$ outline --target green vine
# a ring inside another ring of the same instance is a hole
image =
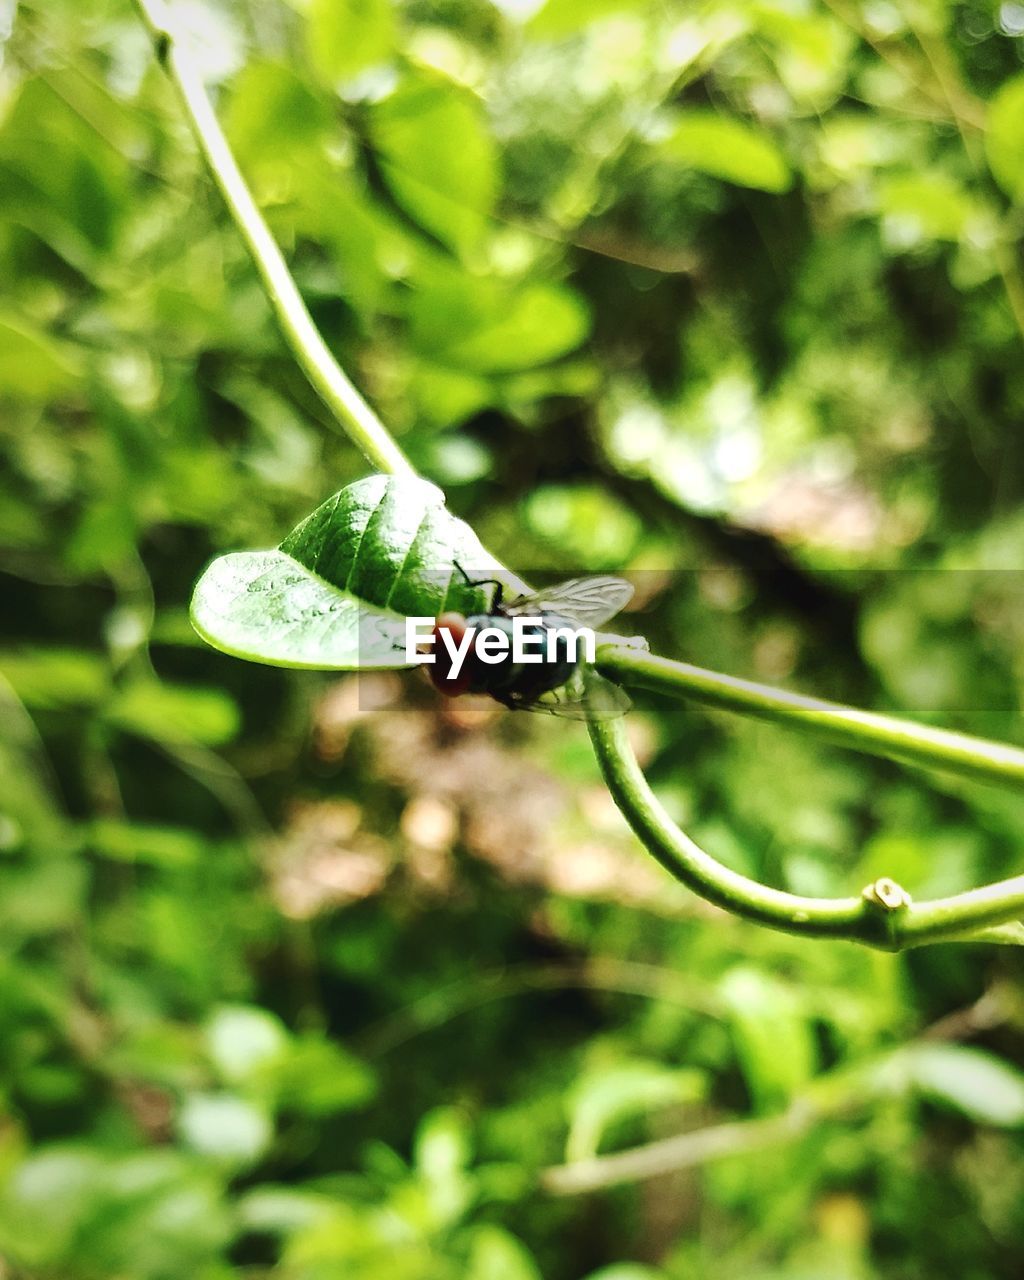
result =
[[[338,364],[313,321],[279,249],[250,192],[216,116],[183,34],[177,30],[171,9],[160,0],[134,0],[151,36],[159,63],[175,87],[201,153],[259,273],[267,297],[291,349],[310,382],[343,429],[376,469],[391,474],[413,474],[410,464],[381,421]]]
[[[590,731],[597,757],[612,795],[646,848],[668,871],[702,897],[739,916],[773,928],[814,937],[846,939],[888,950],[940,941],[973,939],[1024,944],[1024,875],[940,900],[917,903],[892,879],[878,879],[857,897],[837,899],[810,898],[779,891],[729,870],[695,844],[672,822],[651,790],[630,747],[623,721],[591,722]],[[377,470],[397,476],[414,476],[413,468],[380,420],[334,359],[310,316],[281,253],[257,207],[221,129],[199,73],[162,0],[134,0],[152,38],[157,59],[176,89],[201,153],[252,258],[286,340],[311,383],[349,437]],[[617,681],[813,732],[848,747],[1012,787],[1024,787],[1024,750],[774,689],[657,656],[624,644],[605,644],[596,654],[599,671]]]
[[[634,646],[608,644],[597,649],[597,668],[616,681],[768,721],[783,724],[826,738],[839,745],[906,763],[936,768],[982,781],[1024,790],[1024,749],[989,741],[774,688],[650,654]]]

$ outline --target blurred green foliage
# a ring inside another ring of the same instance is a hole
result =
[[[437,702],[413,675],[344,680],[258,668],[205,649],[186,623],[191,583],[214,553],[274,544],[320,501],[365,470],[294,367],[128,0],[4,0],[0,81],[0,600],[0,1253],[5,1276],[59,1280],[261,1277],[386,1280],[853,1280],[941,1275],[1017,1280],[1024,1260],[1024,1012],[1015,952],[943,946],[897,958],[772,935],[703,908],[637,851],[609,802],[579,727]],[[403,0],[179,0],[235,149],[325,336],[414,459],[497,555],[520,571],[647,570],[635,620],[660,653],[997,736],[1018,737],[1022,683],[1024,8],[978,0],[678,0]],[[848,893],[884,873],[926,897],[1018,871],[1024,819],[1016,798],[840,754],[780,731],[651,701],[630,716],[640,752],[672,816],[731,866],[802,893]],[[553,1195],[540,1170],[708,1126],[781,1116],[823,1097],[821,1115],[777,1142],[576,1197]]]

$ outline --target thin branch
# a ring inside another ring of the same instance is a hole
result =
[[[803,1095],[794,1099],[785,1111],[771,1117],[725,1122],[644,1144],[623,1151],[545,1168],[540,1174],[540,1186],[553,1195],[580,1194],[647,1179],[702,1165],[713,1160],[749,1153],[802,1137],[817,1123],[837,1118],[871,1104],[875,1097],[891,1088],[891,1075],[885,1068],[914,1052],[915,1041],[879,1058],[848,1067],[840,1066],[811,1081]],[[961,1039],[1007,1022],[1010,1007],[997,991],[989,991],[970,1007],[946,1016],[919,1034],[917,1045]]]
[[[677,971],[601,955],[578,965],[554,964],[525,964],[476,973],[433,991],[363,1030],[356,1038],[359,1049],[370,1056],[378,1056],[401,1047],[418,1034],[438,1029],[457,1017],[492,1002],[526,994],[571,990],[584,990],[662,1000],[711,1017],[722,1016],[714,992]]]
[[[201,153],[257,269],[285,338],[310,382],[351,439],[378,470],[395,474],[411,474],[413,469],[386,428],[337,363],[315,325],[281,253],[256,204],[218,122],[209,97],[186,43],[177,32],[171,13],[161,0],[134,0],[150,33],[159,63],[176,88]]]
[[[617,682],[683,698],[820,735],[840,745],[906,763],[940,769],[982,781],[1024,790],[1024,749],[858,709],[729,676],[657,656],[639,648],[622,644],[605,644],[597,649],[597,668]]]
[[[675,1172],[729,1156],[745,1155],[798,1137],[809,1129],[817,1114],[812,1107],[799,1103],[780,1115],[764,1119],[730,1122],[680,1134],[618,1153],[591,1158],[545,1169],[540,1178],[541,1188],[555,1195],[575,1195]]]
[[[1007,989],[1000,986],[993,986],[988,989],[972,1004],[942,1017],[922,1033],[922,1041],[958,1041],[967,1039],[1001,1025],[1007,1021],[1014,1003],[1013,998]]]

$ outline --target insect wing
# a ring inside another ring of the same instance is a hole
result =
[[[532,616],[544,613],[555,614],[579,625],[598,628],[623,609],[635,592],[632,584],[621,578],[610,576],[597,576],[569,580],[516,600],[504,607],[508,615]]]
[[[614,719],[626,713],[632,706],[630,698],[620,687],[607,680],[592,668],[586,668],[576,673],[567,684],[547,692],[532,700],[513,698],[509,704],[518,709],[554,715],[564,718],[585,721]]]

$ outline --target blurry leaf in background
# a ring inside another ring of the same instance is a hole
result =
[[[239,1199],[238,1210],[242,1224],[248,1230],[270,1233],[287,1233],[313,1226],[329,1219],[333,1208],[333,1200],[324,1194],[269,1184],[263,1184],[244,1193]]]
[[[21,701],[31,708],[58,708],[64,706],[90,706],[101,702],[110,692],[108,664],[99,655],[72,649],[37,649],[30,651],[16,651],[0,653],[0,670]]]
[[[622,548],[633,548],[641,536],[642,526],[637,516],[602,489],[582,486],[543,486],[534,490],[527,499],[524,512],[527,523],[543,540],[573,556],[576,563],[583,568],[613,567],[621,563]]]
[[[186,1098],[178,1117],[179,1130],[186,1144],[198,1153],[228,1164],[250,1164],[262,1155],[272,1139],[273,1129],[271,1121],[264,1111],[249,1101],[230,1094],[194,1093]]]
[[[537,0],[522,7],[528,11],[533,8],[526,25],[530,34],[543,38],[559,38],[569,35],[590,23],[620,13],[641,7],[645,0]],[[515,13],[515,0],[504,0],[509,6]]]
[[[622,1263],[604,1267],[599,1270],[588,1275],[585,1280],[665,1280],[665,1273],[644,1265],[631,1263]]]
[[[0,165],[6,173],[3,208],[31,226],[38,218],[37,229],[59,255],[88,274],[101,262],[98,256],[110,251],[120,224],[128,216],[130,171],[127,161],[115,146],[96,146],[96,134],[81,113],[41,76],[28,78],[16,88],[0,134]],[[102,114],[101,130],[112,128],[115,138],[122,130],[125,108],[101,90],[89,113],[98,106]]]
[[[422,1121],[417,1130],[414,1146],[414,1160],[417,1170],[429,1181],[441,1188],[451,1188],[458,1198],[464,1172],[470,1163],[472,1138],[468,1118],[465,1113],[455,1107],[438,1108],[431,1111]]]
[[[682,163],[690,168],[741,186],[776,193],[787,192],[792,182],[791,170],[779,146],[768,132],[738,119],[708,110],[690,108],[670,116],[673,131],[656,147],[659,159]]]
[[[879,185],[879,205],[887,238],[898,248],[913,248],[922,241],[933,240],[957,241],[963,236],[976,210],[976,204],[966,192],[947,175],[939,173],[888,176]]]
[[[990,167],[994,176],[1007,194],[1018,203],[1024,201],[1024,72],[1004,84],[994,97],[989,107],[985,144]]]
[[[899,1085],[915,1090],[925,1097],[948,1105],[979,1123],[1008,1128],[1024,1127],[1024,1073],[986,1052],[970,1047],[952,1044],[928,1044],[917,1046],[897,1056],[882,1071],[883,1080],[891,1085]]]
[[[15,852],[28,840],[35,838],[46,844],[56,844],[64,834],[53,769],[46,757],[43,743],[28,712],[2,674],[4,669],[0,663],[0,715],[4,728],[0,741],[0,856]]]
[[[473,1230],[466,1276],[468,1280],[541,1280],[541,1274],[526,1248],[521,1242],[500,1227],[492,1225],[482,1225]]]
[[[125,687],[116,694],[106,711],[107,718],[118,727],[156,741],[196,743],[208,746],[222,745],[236,737],[240,723],[240,713],[233,699],[220,689],[177,686],[148,680],[135,682]]]
[[[731,1023],[736,1042],[736,1052],[754,1103],[759,1110],[773,1110],[785,1106],[808,1082],[814,1071],[816,1055],[814,1042],[799,994],[772,976],[753,968],[744,966],[733,968],[721,979],[720,992],[731,1012]]]
[[[624,1118],[641,1117],[658,1109],[702,1100],[706,1089],[706,1080],[702,1072],[689,1068],[673,1070],[654,1062],[624,1062],[592,1067],[574,1086],[569,1099],[570,1120],[565,1156],[567,1162],[583,1160],[598,1154],[605,1131]]]
[[[178,1265],[194,1271],[208,1266],[230,1237],[230,1221],[216,1185],[173,1152],[148,1152],[116,1161],[92,1151],[69,1147],[47,1149],[20,1166],[8,1202],[0,1212],[0,1223],[19,1258],[32,1265],[67,1274],[71,1268],[92,1275],[112,1274],[128,1256],[144,1275],[166,1275],[165,1258],[174,1256]]]
[[[104,1164],[102,1156],[93,1149],[68,1147],[62,1150],[53,1149],[35,1154],[18,1169],[2,1210],[7,1234],[21,1258],[33,1265],[52,1263],[71,1251],[76,1231],[99,1196],[99,1182]]]
[[[759,32],[771,39],[775,46],[774,52],[780,77],[787,90],[799,104],[810,103],[819,111],[831,104],[849,74],[850,58],[856,41],[853,32],[831,12],[817,13],[813,11],[795,9],[783,0],[762,0],[750,6],[752,18]]]
[[[47,335],[12,317],[0,317],[0,396],[47,399],[67,392],[78,385],[82,372],[77,351],[71,347],[63,347]]]
[[[172,869],[193,866],[208,852],[205,842],[192,830],[126,822],[122,820],[102,819],[91,822],[83,836],[89,847],[101,856],[112,861]]]
[[[587,335],[591,321],[581,298],[561,285],[539,282],[510,286],[439,270],[427,276],[408,302],[412,342],[435,360],[461,371],[496,373],[527,369],[562,356],[579,345]]]
[[[393,53],[395,30],[394,10],[389,0],[302,0],[308,14],[307,45],[312,65],[324,81],[332,85],[350,78],[365,68],[384,61]]]
[[[333,119],[328,101],[310,88],[295,69],[285,64],[255,61],[248,64],[234,81],[224,117],[224,126],[239,162],[248,170],[254,167],[259,174],[267,167],[277,171],[320,144],[331,134]]]
[[[312,1031],[296,1037],[288,1049],[268,1074],[268,1082],[278,1107],[316,1117],[322,1117],[365,1106],[373,1100],[377,1091],[376,1077],[372,1069],[346,1051],[344,1047]]]
[[[205,1029],[209,1054],[226,1084],[239,1085],[266,1071],[267,1067],[288,1052],[288,1036],[281,1023],[267,1011],[259,1008],[242,1006],[222,1006],[213,1011]]]
[[[369,122],[371,143],[377,153],[385,181],[396,200],[414,220],[465,258],[479,249],[487,232],[500,181],[497,152],[483,119],[481,105],[470,92],[455,83],[427,71],[409,72],[394,93],[372,107]]]

